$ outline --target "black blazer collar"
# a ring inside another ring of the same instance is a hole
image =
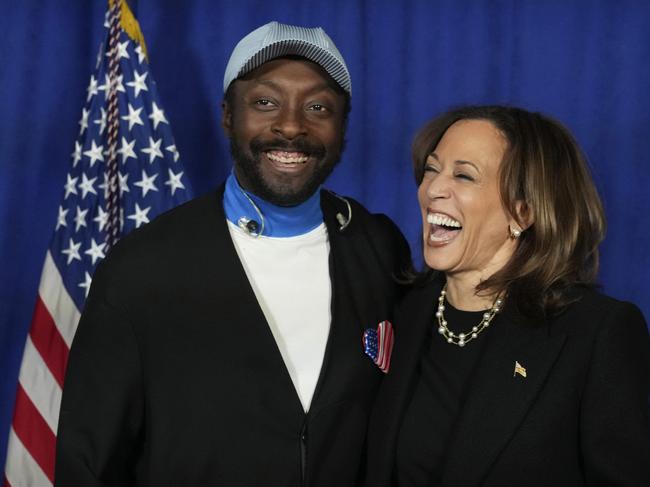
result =
[[[490,329],[484,352],[467,387],[466,400],[460,412],[448,446],[448,454],[441,485],[450,487],[460,485],[470,487],[479,484],[526,416],[560,353],[566,339],[564,334],[550,335],[547,324],[534,323],[508,307],[507,302],[504,310]],[[515,370],[517,364],[525,369],[525,378],[521,369]],[[467,466],[470,459],[471,469]]]
[[[471,487],[479,484],[523,420],[557,358],[566,338],[563,334],[550,336],[547,326],[533,323],[509,308],[506,303],[504,310],[489,330],[485,348],[467,387],[466,399],[452,432],[441,485],[445,487],[458,486]],[[396,318],[395,346],[391,371],[383,384],[373,415],[371,436],[368,449],[370,466],[375,472],[368,475],[388,482],[394,467],[396,441],[403,416],[411,398],[417,377],[416,372],[428,328],[432,326],[438,297],[443,284],[442,278],[414,288],[400,306]],[[515,372],[515,361],[526,369],[526,378]]]

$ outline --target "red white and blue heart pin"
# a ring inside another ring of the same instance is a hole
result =
[[[365,354],[372,359],[382,372],[388,373],[391,357],[393,347],[394,335],[392,324],[388,321],[383,321],[378,324],[376,329],[369,328],[364,331],[363,338],[363,345]]]

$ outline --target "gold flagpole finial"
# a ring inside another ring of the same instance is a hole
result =
[[[130,9],[126,0],[108,0],[109,8],[112,8],[115,4],[115,2],[119,2],[120,10],[120,24],[122,28],[127,34],[129,37],[140,45],[145,56],[148,59],[147,49],[145,43],[144,38],[137,20]]]

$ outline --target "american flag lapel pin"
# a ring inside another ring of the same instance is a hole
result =
[[[513,376],[514,377],[518,374],[524,378],[528,377],[527,376],[527,373],[525,367],[524,367],[517,361],[515,361]]]
[[[369,328],[364,331],[363,336],[363,341],[364,353],[371,358],[383,373],[388,373],[394,340],[394,334],[392,324],[388,321],[382,321],[377,325],[376,329]]]

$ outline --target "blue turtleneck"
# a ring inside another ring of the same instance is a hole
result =
[[[316,191],[313,195],[304,202],[296,206],[288,207],[283,207],[272,204],[241,188],[233,172],[232,171],[226,181],[223,201],[225,213],[228,220],[237,226],[241,217],[258,222],[261,228],[260,216],[248,199],[245,194],[257,205],[264,218],[264,228],[261,235],[271,237],[291,237],[304,234],[318,227],[324,221],[320,204],[320,191]]]

